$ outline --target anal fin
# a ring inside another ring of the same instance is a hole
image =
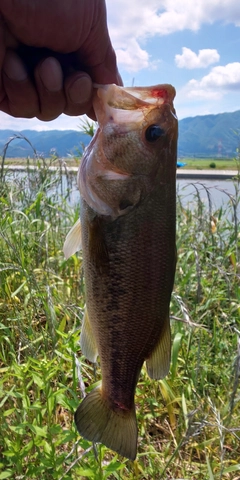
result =
[[[170,366],[171,354],[171,340],[170,323],[168,318],[162,330],[161,336],[158,343],[148,359],[146,359],[146,365],[148,374],[150,378],[155,379],[162,379],[168,374]]]
[[[94,363],[96,362],[98,354],[97,344],[96,343],[95,338],[89,319],[89,318],[86,306],[85,309],[82,328],[80,338],[80,344],[83,355],[90,361]]]

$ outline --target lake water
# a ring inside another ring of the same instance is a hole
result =
[[[184,206],[188,206],[191,207],[197,200],[197,193],[199,194],[202,201],[207,204],[211,203],[213,211],[223,206],[224,207],[230,201],[229,196],[235,196],[236,192],[234,182],[231,180],[204,180],[200,181],[192,180],[186,180],[182,179],[177,181],[177,191],[179,195]]]
[[[203,180],[177,179],[177,191],[178,197],[185,208],[186,207],[193,208],[196,203],[197,205],[197,194],[205,204],[209,207],[209,201],[212,213],[221,207],[225,207],[229,202],[229,195],[235,196],[235,191],[234,182],[231,180]],[[49,193],[55,195],[58,193],[61,194],[67,191],[70,183],[71,186],[71,191],[69,195],[69,200],[70,205],[76,205],[79,201],[79,192],[77,186],[77,178],[76,174],[71,174],[67,177],[64,173],[61,177],[61,189],[57,183],[50,188]],[[17,181],[26,177],[26,172],[16,171],[7,173],[7,178],[17,179]],[[239,217],[240,215],[240,204],[239,206]],[[54,174],[50,175],[54,177]]]
[[[229,201],[229,194],[234,196],[235,192],[234,184],[232,180],[219,180],[215,181],[211,180],[198,181],[188,180],[180,179],[182,180],[177,180],[177,193],[181,200],[182,204],[186,207],[192,208],[197,202],[197,192],[203,202],[209,205],[209,197],[211,204],[211,208],[213,212],[223,206],[226,206]],[[70,198],[70,203],[75,204],[79,203],[79,192],[76,184],[74,181],[73,187]]]

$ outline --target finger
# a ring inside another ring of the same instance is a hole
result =
[[[1,110],[15,117],[20,117],[31,118],[37,115],[39,108],[37,92],[33,85],[21,60],[15,52],[7,50],[3,64],[3,74],[2,74],[5,97],[1,104]]]
[[[65,109],[66,101],[65,95],[63,87],[63,74],[61,66],[57,59],[53,57],[48,57],[37,66],[34,73],[36,86],[38,94],[40,111],[37,116],[41,120],[47,121],[52,120],[59,116]]]
[[[2,67],[5,55],[5,41],[4,43],[5,31],[4,24],[1,18],[0,19],[0,71],[2,71]],[[0,102],[4,99],[5,93],[3,88],[2,77],[0,74]]]
[[[76,51],[91,30],[92,26],[92,21],[94,13],[105,0],[76,0],[61,1],[57,0],[0,0],[0,17],[1,15],[14,36],[21,42],[26,45],[31,45],[37,47],[46,47],[56,52],[60,52],[64,53]]]
[[[103,0],[99,2],[96,2],[96,7],[94,11],[94,16],[91,30],[83,43],[79,47],[76,53],[79,59],[79,63],[87,66],[87,71],[94,82],[102,84],[108,84],[115,83],[122,86],[122,80],[117,68],[116,54],[112,46],[107,25],[106,4]]]
[[[91,78],[84,72],[75,72],[67,77],[64,84],[65,92],[66,97],[67,101],[64,113],[70,115],[80,115],[87,114],[91,111],[92,107],[92,103],[93,87]]]
[[[123,82],[120,74],[117,67],[116,60],[116,56],[114,51],[111,45],[109,45],[104,60],[100,63],[96,65],[91,66],[89,70],[90,74],[94,81],[94,82],[98,83],[109,84],[114,83],[122,87]]]

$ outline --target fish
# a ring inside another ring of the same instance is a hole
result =
[[[82,401],[75,413],[75,422],[80,435],[90,441],[100,443],[132,461],[136,458],[138,434],[134,395],[141,370],[145,361],[149,377],[153,379],[163,379],[169,371],[171,355],[171,339],[169,313],[171,295],[174,283],[176,260],[175,232],[176,226],[176,174],[178,123],[174,106],[175,88],[168,84],[145,87],[121,87],[114,85],[96,85],[93,104],[98,123],[98,127],[93,138],[85,151],[78,171],[78,184],[80,192],[80,218],[68,234],[64,246],[64,251],[66,259],[82,247],[85,283],[86,305],[80,339],[81,352],[90,362],[96,362],[99,356],[102,376],[101,385],[93,388]]]

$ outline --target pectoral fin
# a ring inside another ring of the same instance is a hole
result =
[[[170,365],[171,353],[171,340],[170,327],[169,320],[167,320],[158,343],[148,359],[146,361],[146,365],[148,374],[150,378],[157,379],[162,379],[168,374]]]
[[[64,243],[63,250],[66,259],[67,259],[73,255],[73,254],[82,249],[81,227],[80,219],[78,219],[76,223],[73,226],[67,235],[67,236]]]
[[[80,338],[80,344],[82,351],[83,355],[90,361],[94,363],[95,363],[97,359],[98,353],[97,347],[94,335],[89,319],[87,309],[86,307],[85,309],[82,328]]]

